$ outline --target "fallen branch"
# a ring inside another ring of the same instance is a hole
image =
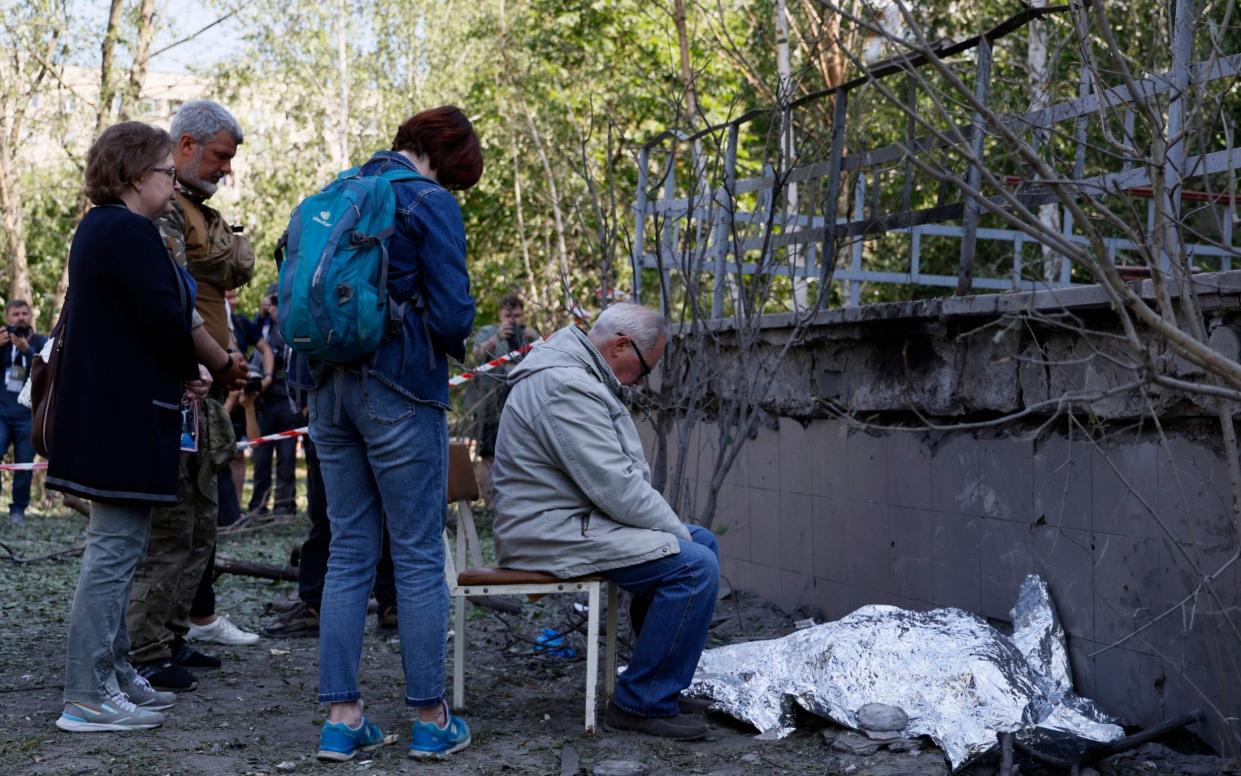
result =
[[[282,581],[298,581],[298,570],[290,566],[277,566],[247,561],[238,560],[217,556],[215,563],[215,574],[216,578],[225,573]]]
[[[63,494],[63,501],[64,505],[74,510],[88,518],[90,517],[91,502],[70,494]]]
[[[7,553],[7,556],[2,559],[18,564],[27,564],[55,560],[61,560],[65,558],[79,555],[84,551],[85,545],[75,545],[69,548],[51,553],[46,555],[29,558],[18,555],[12,548],[5,544],[0,543],[0,549]]]

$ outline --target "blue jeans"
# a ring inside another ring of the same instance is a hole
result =
[[[320,613],[319,702],[341,702],[359,699],[357,676],[363,641],[367,603],[380,557],[385,510],[396,581],[401,653],[406,685],[406,703],[417,708],[437,705],[443,698],[449,594],[444,578],[443,532],[446,518],[447,428],[444,410],[418,401],[357,370],[339,370],[309,394],[310,436],[318,455],[326,493],[331,540]]]
[[[688,526],[693,542],[679,540],[680,554],[605,572],[609,580],[636,597],[650,598],[650,602],[627,668],[617,679],[613,701],[622,710],[645,717],[666,718],[678,715],[678,694],[690,684],[706,641],[715,608],[719,581],[718,547],[712,532],[699,526]]]
[[[6,451],[11,443],[14,448],[14,463],[31,463],[35,456],[32,440],[32,418],[28,412],[21,417],[10,417],[0,416],[0,458]],[[29,503],[33,471],[18,471],[13,473],[12,495],[10,511],[24,511]]]

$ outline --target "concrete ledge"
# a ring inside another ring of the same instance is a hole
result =
[[[1105,289],[1097,283],[1029,292],[986,294],[873,304],[825,310],[813,314],[807,324],[811,327],[846,325],[880,321],[907,321],[977,317],[997,317],[1016,314],[1067,310],[1106,309],[1112,304]],[[1192,276],[1202,310],[1241,309],[1241,269],[1223,272],[1198,273]],[[779,313],[764,316],[759,325],[762,330],[790,329],[807,314]],[[712,331],[729,331],[737,325],[734,318],[704,320],[700,325]],[[1150,280],[1129,282],[1145,299],[1154,300],[1154,283]],[[1169,283],[1174,297],[1182,293],[1183,282],[1176,280]],[[677,328],[678,334],[684,333],[687,327],[684,323]]]

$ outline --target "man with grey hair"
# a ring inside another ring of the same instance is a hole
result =
[[[178,186],[174,209],[157,223],[172,258],[197,280],[193,335],[199,361],[209,367],[215,379],[210,395],[198,406],[197,452],[182,452],[177,504],[153,510],[148,550],[135,575],[126,623],[131,639],[130,659],[142,677],[159,689],[178,691],[192,690],[198,683],[187,667],[219,667],[220,660],[192,649],[185,641],[198,640],[230,644],[250,644],[259,638],[215,614],[211,583],[218,514],[218,473],[231,462],[236,444],[231,422],[222,404],[229,389],[243,386],[249,370],[233,339],[225,292],[242,286],[251,278],[255,257],[247,239],[205,202],[216,192],[220,180],[231,173],[231,162],[244,136],[235,118],[216,102],[201,100],[182,104],[171,122],[172,152]]]
[[[662,357],[667,339],[667,324],[659,313],[635,304],[614,304],[601,313],[588,335],[572,325],[557,332],[510,373],[511,392],[501,417],[496,445],[494,473],[495,538],[499,564],[510,569],[550,572],[561,579],[599,573],[632,594],[631,619],[636,635],[631,661],[617,682],[615,695],[605,711],[604,727],[684,740],[704,738],[708,725],[679,694],[690,683],[703,648],[715,607],[719,573],[717,544],[708,529],[684,525],[652,485],[638,432],[621,397],[621,388],[646,378]]]

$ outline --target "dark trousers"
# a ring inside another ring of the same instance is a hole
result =
[[[215,614],[216,602],[214,588],[216,551],[214,546],[201,578],[190,608],[190,617],[195,618],[205,617]],[[218,473],[217,477],[219,514],[217,522],[220,527],[230,525],[240,519],[241,514],[239,500],[231,475],[231,470],[226,468]]]
[[[0,458],[4,455],[10,444],[14,447],[14,463],[31,463],[34,459],[35,453],[32,441],[32,419],[28,410],[24,415],[7,417],[0,414]],[[10,511],[24,511],[29,503],[33,471],[15,471],[13,475]]]
[[[276,457],[276,477],[274,511],[281,514],[292,514],[296,512],[296,461],[297,441],[295,437],[278,442],[260,445],[252,449],[253,471],[253,491],[248,507],[249,511],[265,511],[272,489],[272,458]],[[260,401],[259,410],[260,429],[263,435],[294,429],[301,425],[302,417],[292,412],[286,397],[274,396]]]
[[[327,513],[327,500],[318,458],[314,446],[308,436],[303,441],[307,464],[307,503],[311,526],[310,532],[301,549],[299,572],[298,596],[308,606],[316,611],[320,610],[331,540],[331,529]],[[373,592],[382,611],[396,606],[395,576],[388,535],[384,530],[380,558],[377,568]]]

